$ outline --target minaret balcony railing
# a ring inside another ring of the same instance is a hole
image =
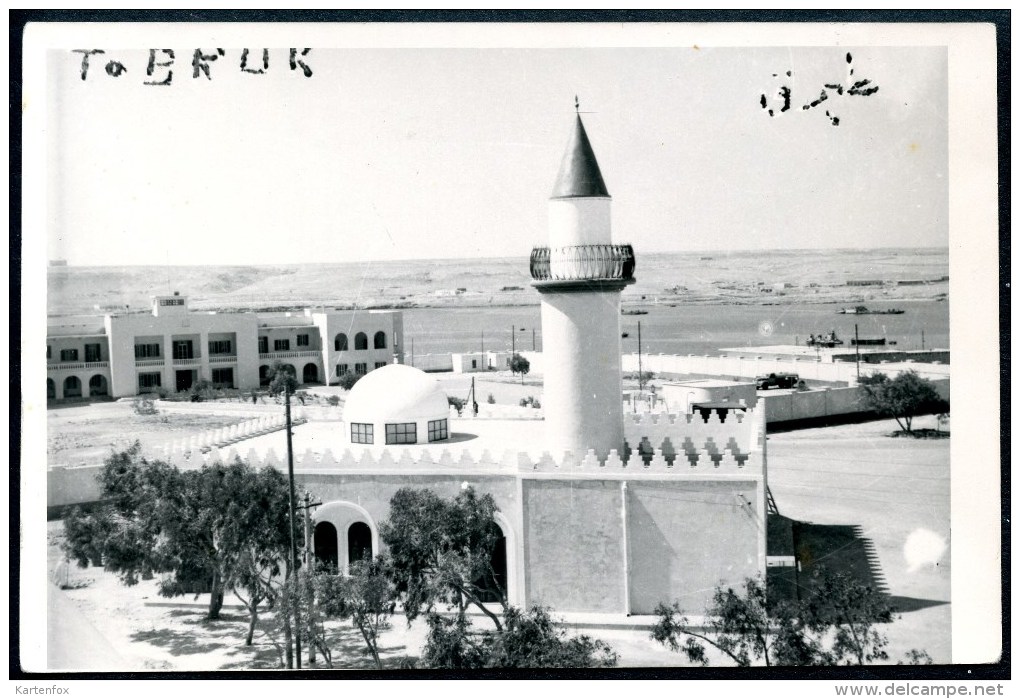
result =
[[[604,281],[612,281],[627,284],[634,282],[635,257],[632,245],[594,244],[588,245],[557,247],[534,247],[531,254],[530,269],[532,279],[537,283]]]

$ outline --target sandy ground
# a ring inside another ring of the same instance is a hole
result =
[[[120,402],[108,402],[53,408],[47,410],[47,465],[73,466],[102,463],[111,452],[124,450],[136,440],[140,441],[144,451],[149,452],[167,443],[201,431],[215,429],[240,422],[243,418],[232,416],[223,417],[211,415],[179,414],[164,413],[153,415],[136,415],[132,402]]]
[[[923,648],[938,663],[951,661],[950,588],[948,549],[938,552],[937,541],[949,542],[949,440],[913,440],[887,436],[896,428],[893,420],[769,435],[769,483],[781,514],[802,522],[823,525],[856,525],[871,542],[891,597],[904,612],[884,630],[889,637],[893,662],[911,648]],[[97,669],[116,663],[127,669],[202,670],[280,668],[280,634],[271,613],[261,620],[253,647],[243,646],[248,614],[229,597],[220,621],[204,620],[206,598],[159,598],[152,580],[127,588],[103,569],[70,567],[70,590],[53,589],[49,599],[50,667]],[[685,660],[650,641],[646,631],[615,628],[583,630],[607,641],[620,653],[620,666],[653,667],[685,665]],[[103,404],[54,412],[50,421],[88,435],[90,421],[105,416],[109,435],[122,434],[124,418],[135,420],[129,405]],[[419,653],[425,635],[421,624],[409,627],[398,614],[381,641],[385,666],[394,668]],[[336,667],[369,668],[373,666],[355,630],[339,622],[334,626]],[[60,563],[59,541],[62,536],[62,522],[48,522],[50,572]],[[187,430],[182,422],[168,428],[160,420],[149,433],[131,428],[130,437],[148,434],[162,444],[169,429]],[[931,532],[919,551],[908,546],[912,533]],[[492,381],[493,391],[515,384]],[[203,428],[210,424],[199,416],[172,416],[199,420]],[[525,386],[523,390],[540,391],[539,386]],[[926,423],[922,418],[917,427],[935,427]],[[305,426],[294,431],[298,440]],[[116,438],[97,436],[95,442]]]

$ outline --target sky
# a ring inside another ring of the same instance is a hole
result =
[[[192,77],[193,44],[174,48],[173,81],[164,87],[143,84],[167,75],[163,66],[147,77],[148,51],[111,49],[91,57],[87,79],[81,80],[82,54],[56,48],[47,53],[47,256],[77,265],[271,264],[431,258],[524,256],[546,240],[547,201],[572,127],[575,96],[613,201],[613,240],[632,243],[639,252],[718,250],[948,246],[947,120],[947,52],[944,47],[654,48],[486,49],[313,49],[303,58],[313,75],[290,69],[288,49],[269,49],[269,69],[259,75],[240,71],[241,47],[229,48],[209,66],[211,79]],[[847,85],[862,78],[880,89],[868,97],[832,94],[820,107],[803,110],[828,83]],[[262,47],[251,47],[248,67],[261,68]],[[781,113],[783,85],[791,89],[791,110]],[[114,78],[104,68],[113,59],[125,68]]]

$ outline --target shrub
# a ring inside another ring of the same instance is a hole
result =
[[[158,411],[155,406],[152,398],[147,395],[136,397],[133,403],[133,409],[136,414],[145,416],[158,414]]]
[[[487,403],[490,404],[494,404],[497,402],[496,401],[492,393],[489,393],[487,399]]]
[[[346,372],[338,378],[338,383],[343,389],[348,391],[351,390],[361,377],[361,375]]]
[[[464,406],[465,402],[464,400],[453,396],[448,396],[448,404],[456,409],[459,416],[461,414]]]
[[[340,401],[339,396],[335,395],[330,395],[326,400],[331,407],[335,407],[339,405]]]

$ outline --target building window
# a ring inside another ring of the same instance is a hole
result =
[[[355,337],[355,350],[368,350],[368,342],[367,335],[362,332],[358,332]]]
[[[334,343],[334,347],[335,351],[348,351],[348,340],[347,336],[343,333],[339,333],[335,338]]]
[[[386,334],[382,331],[377,331],[374,336],[374,349],[386,349]]]
[[[347,373],[348,373],[349,369],[349,364],[336,364],[336,376],[338,377],[342,376]]]
[[[47,348],[46,357],[48,360],[51,359],[52,353],[52,349],[50,345],[47,345]]]
[[[374,430],[372,424],[364,423],[351,423],[351,442],[362,444],[374,444]]]
[[[309,334],[297,334],[296,345],[301,348],[302,346],[307,347],[309,346]]]
[[[477,361],[476,359],[472,359],[471,362],[471,368],[473,369],[477,368]]]
[[[184,300],[179,298],[172,298],[170,299],[160,299],[159,304],[161,306],[184,306]]]
[[[147,392],[159,388],[161,385],[161,374],[157,372],[152,373],[142,373],[138,375],[139,388],[139,392]]]
[[[139,344],[135,345],[135,359],[144,358],[158,358],[160,355],[160,345],[157,343],[153,343],[149,344]]]
[[[289,339],[274,339],[274,351],[290,351],[290,343]]]
[[[416,433],[416,423],[408,423],[386,424],[385,428],[386,432],[386,444],[414,444],[417,442]]]
[[[97,343],[93,344],[85,344],[84,348],[85,352],[85,362],[97,362],[101,361],[101,353],[100,344]]]
[[[432,442],[444,440],[448,438],[448,423],[447,419],[439,419],[441,420],[429,421],[428,425],[429,442]]]
[[[173,359],[190,359],[194,358],[193,348],[193,344],[191,340],[175,340],[172,347],[173,353]]]
[[[229,340],[209,340],[209,355],[228,355],[232,354],[232,342]]]
[[[60,353],[60,360],[63,362],[78,361],[78,349],[63,349]]]
[[[233,368],[217,368],[211,370],[212,382],[216,388],[233,388]]]
[[[363,375],[367,373],[367,363],[355,363],[355,373],[359,375]]]
[[[383,367],[386,366],[386,362],[376,362],[375,364],[375,368],[378,369]]]
[[[258,349],[259,353],[268,353],[268,336],[259,336],[258,341]]]

